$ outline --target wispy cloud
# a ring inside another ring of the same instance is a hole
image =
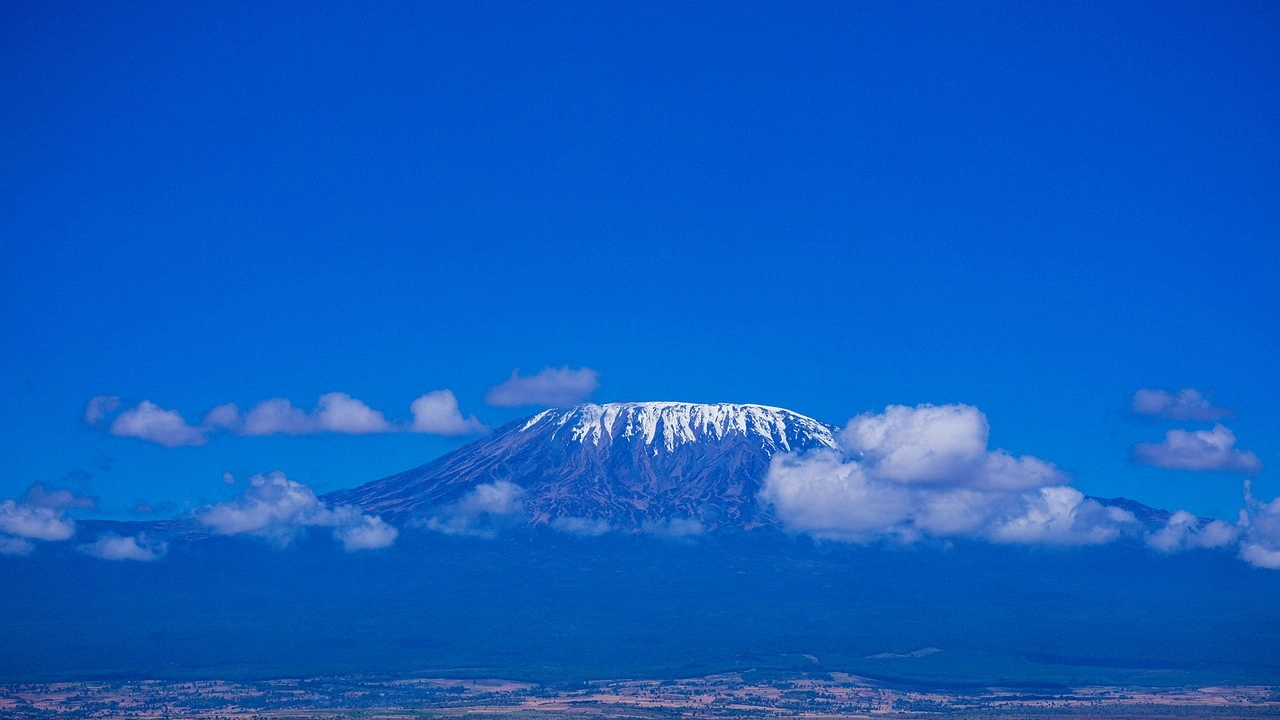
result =
[[[597,537],[609,533],[613,528],[605,519],[570,516],[560,516],[551,521],[550,527],[563,533],[580,537]]]
[[[345,505],[330,507],[316,496],[309,486],[289,479],[280,471],[254,476],[245,492],[234,500],[210,506],[197,513],[197,519],[218,534],[227,535],[247,534],[267,538],[282,546],[287,545],[309,527],[329,527],[333,535],[349,551],[376,549],[391,545],[398,536],[398,530],[378,517],[366,514],[355,506]]]
[[[558,407],[577,404],[587,399],[599,386],[597,371],[589,368],[571,369],[566,366],[558,369],[546,367],[532,376],[520,376],[518,369],[512,371],[509,379],[489,389],[484,401],[490,405],[500,407],[542,406]]]
[[[1253,452],[1239,450],[1234,447],[1236,440],[1234,433],[1223,425],[1217,423],[1213,429],[1192,431],[1178,429],[1167,431],[1164,441],[1157,443],[1141,443],[1134,447],[1134,457],[1138,462],[1162,468],[1201,471],[1224,471],[1255,475],[1261,470],[1262,462]]]
[[[68,489],[50,489],[40,483],[35,483],[24,492],[21,501],[27,505],[57,510],[72,509],[93,509],[97,507],[97,497],[76,494]]]
[[[464,418],[459,408],[458,402],[452,391],[446,389],[426,393],[415,400],[410,407],[413,418],[411,429],[416,432],[453,436],[482,433],[489,429],[473,415]]]
[[[168,542],[152,540],[144,533],[134,536],[122,536],[114,534],[105,534],[97,538],[94,542],[80,547],[81,551],[91,556],[106,560],[129,560],[146,562],[157,560],[167,552]]]
[[[670,538],[691,538],[703,535],[707,530],[701,522],[691,518],[668,518],[661,521],[653,521],[645,523],[641,529],[645,533]]]
[[[1135,520],[1128,512],[1102,506],[1066,484],[1066,476],[1050,463],[1030,456],[1016,457],[1004,450],[988,448],[989,429],[986,418],[978,409],[968,405],[889,406],[883,413],[869,413],[853,418],[837,437],[841,449],[775,456],[761,489],[760,500],[772,507],[785,528],[821,537],[861,542],[887,536],[909,541],[922,537],[979,537],[1000,543],[1094,544],[1113,540]]]
[[[1229,416],[1230,412],[1224,408],[1215,406],[1198,390],[1189,387],[1176,392],[1161,389],[1145,388],[1137,390],[1132,399],[1131,411],[1136,414],[1147,415],[1170,420],[1214,421]]]
[[[83,417],[85,422],[91,425],[97,425],[101,424],[105,417],[111,413],[119,406],[121,399],[116,396],[99,395],[90,399],[86,404]]]
[[[450,535],[459,535],[483,537],[492,537],[499,530],[514,524],[525,517],[524,497],[525,493],[520,486],[508,481],[498,481],[491,483],[483,483],[474,487],[455,502],[443,507],[423,524],[430,529]]]

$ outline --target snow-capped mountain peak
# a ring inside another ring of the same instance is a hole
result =
[[[768,452],[787,452],[797,447],[836,447],[832,427],[811,418],[780,408],[752,404],[660,402],[635,402],[631,403],[586,404],[566,409],[547,410],[529,419],[520,430],[525,431],[552,428],[552,437],[565,437],[579,443],[608,444],[619,438],[672,451],[679,445],[695,443],[708,438],[722,440],[731,437],[740,437],[757,442]]]

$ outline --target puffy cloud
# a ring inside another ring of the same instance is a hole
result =
[[[1167,469],[1226,471],[1248,474],[1255,474],[1261,470],[1262,464],[1258,457],[1252,452],[1238,450],[1234,447],[1236,439],[1233,432],[1221,424],[1216,424],[1212,430],[1189,431],[1185,430],[1169,430],[1162,443],[1141,443],[1134,447],[1134,456],[1139,462]]]
[[[1240,557],[1253,566],[1270,569],[1280,569],[1280,498],[1276,498],[1269,503],[1258,502],[1252,495],[1250,485],[1246,480],[1245,487],[1245,498],[1246,506],[1241,515],[1242,536],[1240,543]]]
[[[35,544],[31,540],[50,541],[63,541],[72,537],[76,531],[75,521],[64,513],[68,507],[93,507],[92,498],[82,498],[64,490],[48,491],[41,485],[37,484],[28,489],[21,500],[6,499],[0,502],[0,554],[11,555],[26,555],[34,550]]]
[[[240,427],[240,433],[244,435],[259,436],[281,433],[286,434],[304,434],[318,432],[318,426],[303,409],[294,407],[288,399],[276,398],[261,402],[247,412]]]
[[[1019,499],[1026,507],[1019,516],[995,523],[985,535],[994,542],[1060,544],[1064,545],[1087,544],[1102,544],[1117,539],[1124,525],[1137,522],[1132,514],[1118,508],[1106,507],[1086,497],[1076,489],[1065,486],[1041,487],[1038,492],[1022,495]]]
[[[1205,522],[1191,513],[1184,510],[1179,510],[1171,515],[1164,527],[1148,536],[1147,541],[1148,546],[1165,553],[1197,548],[1220,548],[1231,544],[1237,540],[1240,532],[1238,527],[1220,520]]]
[[[63,508],[28,504],[10,499],[0,502],[0,534],[22,538],[49,541],[67,540],[75,534],[75,521],[66,516]]]
[[[557,407],[577,404],[587,399],[599,386],[597,371],[589,368],[571,369],[566,366],[558,369],[546,367],[532,376],[520,376],[518,369],[513,370],[509,378],[489,390],[484,400],[487,404],[499,407],[516,407],[534,405]]]
[[[340,392],[330,392],[319,397],[316,408],[309,412],[295,406],[286,398],[277,398],[261,402],[248,411],[239,425],[239,434],[254,436],[277,434],[288,434],[295,435],[328,432],[343,434],[369,434],[393,432],[398,429],[386,419],[382,412],[373,409],[362,401]],[[234,405],[230,405],[231,411],[226,412],[226,419],[230,420]],[[233,421],[224,427],[236,427]]]
[[[201,429],[189,425],[177,411],[164,409],[149,401],[144,400],[133,408],[126,410],[116,417],[108,430],[112,435],[138,438],[157,443],[166,447],[203,445],[207,439]]]
[[[106,560],[116,560],[153,561],[162,557],[167,550],[167,543],[162,541],[153,541],[143,533],[136,536],[121,536],[114,534],[105,534],[97,538],[93,543],[81,546],[80,550],[94,557]]]
[[[884,412],[857,416],[836,436],[841,449],[775,455],[760,492],[761,501],[771,506],[785,528],[825,538],[862,542],[889,535],[909,542],[920,537],[980,537],[1003,543],[1090,544],[1115,539],[1135,518],[1123,511],[1104,507],[1064,484],[1067,478],[1051,464],[1030,456],[1016,457],[1003,450],[988,450],[989,428],[984,414],[968,405],[889,407]]]
[[[99,395],[90,399],[86,404],[83,417],[85,422],[91,425],[98,425],[111,413],[119,406],[121,399],[116,396]]]
[[[448,389],[429,392],[421,396],[412,403],[411,408],[413,419],[411,430],[417,432],[453,436],[485,432],[489,429],[473,416],[464,418],[459,409],[458,401],[452,392]]]
[[[1061,473],[1051,465],[1033,457],[1015,458],[1002,450],[988,451],[989,428],[985,415],[975,407],[957,404],[941,406],[923,405],[917,407],[889,406],[884,413],[869,413],[853,418],[839,436],[840,445],[848,452],[862,455],[860,463],[873,478],[903,483],[928,483],[961,485],[969,487],[1003,489],[1038,487],[1064,481]]]
[[[597,537],[612,531],[611,525],[604,519],[596,519],[581,517],[563,516],[554,519],[550,524],[552,528],[560,532],[581,537]]]
[[[343,525],[334,530],[334,535],[348,552],[383,548],[392,545],[400,532],[379,517],[363,515],[353,524]]]
[[[1230,413],[1226,409],[1215,406],[1197,390],[1187,387],[1175,393],[1162,389],[1144,389],[1137,390],[1132,399],[1131,410],[1136,414],[1156,416],[1163,419],[1178,420],[1212,421],[1227,417]]]
[[[525,493],[521,487],[508,481],[497,481],[493,483],[480,483],[455,502],[440,509],[438,513],[425,522],[426,527],[447,534],[486,537],[492,537],[498,529],[513,524],[526,515],[523,501]]]
[[[374,410],[361,401],[339,392],[324,394],[319,399],[315,416],[322,430],[346,434],[367,434],[388,432],[394,429],[381,412]]]
[[[317,498],[309,486],[291,480],[279,471],[252,477],[245,492],[234,500],[207,507],[197,515],[198,520],[219,534],[227,535],[248,534],[270,539],[285,546],[307,528],[315,526],[332,528],[332,534],[349,551],[371,549],[388,546],[397,538],[398,531],[377,517],[365,514],[359,508],[348,505],[330,507]]]
[[[202,419],[202,427],[213,429],[234,429],[238,427],[241,421],[239,407],[234,403],[227,403],[217,406],[208,411]]]
[[[422,395],[412,405],[413,421],[409,424],[389,422],[382,412],[345,393],[333,392],[320,396],[314,409],[308,411],[295,406],[287,398],[275,398],[260,402],[244,413],[233,403],[218,405],[205,414],[199,426],[189,425],[177,411],[164,409],[153,403],[145,400],[116,417],[110,428],[113,435],[136,437],[170,447],[204,444],[214,431],[229,431],[248,436],[260,436],[278,434],[300,435],[327,432],[343,434],[368,434],[407,431],[452,435],[486,432],[488,428],[473,416],[463,418],[455,397],[450,390],[439,390]],[[86,420],[96,425],[119,403],[118,397],[99,396],[90,400],[86,409]]]
[[[807,454],[780,454],[775,456],[761,488],[760,499],[774,508],[777,515],[788,529],[828,538],[852,540],[863,540],[891,530],[908,519],[912,512],[912,494],[909,488],[890,483],[871,481],[859,462],[848,460],[836,451],[820,450]]]

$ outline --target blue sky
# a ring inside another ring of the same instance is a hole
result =
[[[231,495],[223,479],[279,470],[320,490],[348,487],[425,462],[467,439],[420,433],[213,435],[201,446],[165,447],[83,422],[89,398],[118,395],[125,410],[146,400],[195,424],[212,407],[285,398],[304,410],[340,391],[407,425],[412,402],[429,391],[451,390],[463,413],[492,427],[536,409],[489,406],[484,396],[517,369],[594,368],[600,379],[592,399],[754,402],[782,406],[835,424],[890,405],[969,403],[987,414],[992,446],[1054,462],[1084,492],[1234,519],[1246,477],[1262,500],[1280,495],[1278,284],[1280,280],[1280,10],[1266,3],[980,4],[556,4],[220,5],[7,3],[0,12],[0,221],[4,412],[0,440],[7,462],[0,498],[16,498],[35,482],[98,495],[102,512],[120,515],[141,500],[174,513]],[[1220,422],[1260,465],[1218,471],[1153,467],[1134,448],[1178,430],[1211,433]],[[1208,420],[1133,413],[1135,391],[1195,389],[1231,414]]]

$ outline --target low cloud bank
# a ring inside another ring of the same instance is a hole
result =
[[[378,517],[368,515],[355,506],[343,505],[331,507],[319,500],[310,487],[289,479],[280,471],[252,477],[245,492],[234,500],[210,506],[197,513],[197,519],[218,534],[227,535],[247,534],[265,538],[283,546],[288,545],[309,527],[329,528],[333,536],[348,551],[368,550],[391,546],[398,536],[398,530]]]
[[[785,529],[826,539],[865,543],[885,538],[908,542],[926,538],[975,538],[998,544],[1091,545],[1107,543],[1125,536],[1142,539],[1153,550],[1168,553],[1198,549],[1238,548],[1240,558],[1257,567],[1280,569],[1280,497],[1267,504],[1256,500],[1245,482],[1245,506],[1237,523],[1203,519],[1183,510],[1175,511],[1161,528],[1145,529],[1130,512],[1093,501],[1068,484],[1066,476],[1051,463],[1029,456],[1016,457],[1003,450],[988,448],[988,422],[980,411],[968,405],[889,406],[883,413],[868,413],[854,418],[837,435],[839,449],[775,455],[758,498],[772,508]],[[1261,467],[1255,455],[1235,450],[1231,432],[1219,424],[1213,430],[1198,432],[1172,431],[1152,453],[1166,452],[1164,468],[1225,469],[1252,473]]]
[[[413,402],[410,409],[412,421],[392,422],[380,411],[345,393],[333,392],[320,396],[315,407],[309,411],[295,406],[287,398],[274,398],[260,402],[243,412],[235,403],[220,404],[206,412],[199,424],[191,424],[178,411],[163,408],[147,399],[120,411],[120,398],[113,396],[96,396],[87,403],[84,418],[87,423],[101,428],[114,413],[114,418],[106,428],[114,436],[137,438],[167,447],[194,446],[204,445],[216,432],[228,432],[242,436],[301,435],[328,433],[356,435],[398,432],[413,432],[453,436],[488,432],[488,428],[473,415],[464,417],[452,392],[446,389],[426,393]]]
[[[1068,486],[1066,476],[1052,464],[1031,456],[1016,457],[1004,450],[988,448],[989,429],[986,417],[975,406],[959,405],[888,406],[883,413],[869,413],[853,418],[837,436],[838,449],[775,456],[762,486],[760,500],[772,507],[785,528],[823,538],[862,542],[888,537],[910,542],[922,538],[983,538],[991,542],[1077,545],[1110,542],[1137,523],[1130,513],[1101,505]]]
[[[518,369],[512,371],[509,379],[489,389],[484,401],[491,406],[502,407],[541,406],[559,407],[577,404],[586,400],[599,386],[597,371],[589,368],[571,369],[566,366],[558,369],[546,367],[534,375],[520,376]]]

